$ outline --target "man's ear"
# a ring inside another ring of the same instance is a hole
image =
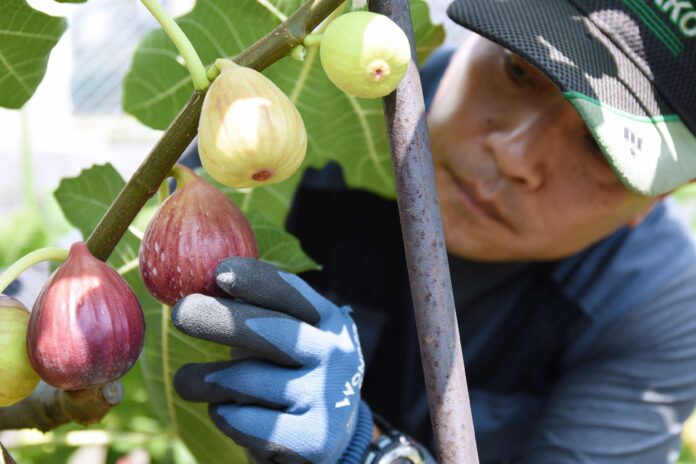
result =
[[[656,197],[641,210],[637,213],[628,221],[626,225],[630,228],[634,228],[638,226],[645,218],[649,214],[653,207],[657,202],[662,201],[666,197],[674,191],[670,191]]]
[[[648,215],[655,203],[662,200],[666,197],[674,192],[674,190],[669,191],[654,198],[654,201],[650,202],[644,209],[640,211],[632,218],[626,223],[629,228],[634,228],[640,224],[644,218]],[[696,183],[696,177],[687,183],[682,186]]]
[[[656,202],[662,199],[664,197],[660,196],[656,200],[651,202],[647,205],[641,210],[637,213],[627,222],[627,226],[632,229],[638,226],[645,218],[649,214]]]

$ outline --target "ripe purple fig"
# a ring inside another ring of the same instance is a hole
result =
[[[145,326],[143,313],[136,296],[115,270],[93,256],[84,243],[79,242],[72,245],[68,258],[53,274],[44,286],[34,305],[29,322],[27,340],[27,351],[32,365],[41,378],[50,385],[67,390],[75,390],[103,384],[121,377],[134,365],[143,347]]]
[[[166,199],[148,226],[141,244],[139,256],[140,273],[144,283],[154,297],[165,304],[173,305],[181,298],[192,293],[201,293],[212,296],[220,296],[224,293],[215,284],[215,268],[221,260],[233,256],[258,257],[258,247],[250,225],[241,210],[220,191],[200,178],[191,170],[178,164],[174,169],[177,185],[175,192]]]

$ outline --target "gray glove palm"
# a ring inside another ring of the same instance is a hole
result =
[[[236,300],[192,295],[181,300],[174,308],[172,318],[177,328],[190,335],[233,347],[243,355],[233,361],[183,366],[175,377],[175,388],[183,399],[211,403],[209,411],[214,424],[238,443],[249,448],[255,458],[267,461],[289,463],[316,463],[355,462],[367,446],[372,432],[372,419],[368,407],[359,401],[364,368],[357,331],[348,307],[338,307],[320,295],[296,275],[283,272],[268,264],[248,258],[231,258],[222,262],[217,269],[217,284]]]

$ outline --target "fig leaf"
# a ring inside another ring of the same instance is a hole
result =
[[[50,53],[67,27],[66,19],[50,16],[31,7],[23,0],[3,0],[0,4],[0,77],[0,106],[14,109],[21,108],[34,93],[44,76]]]

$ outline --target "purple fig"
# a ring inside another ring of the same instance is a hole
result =
[[[35,370],[46,383],[65,390],[75,390],[103,384],[121,377],[133,366],[143,348],[145,323],[141,307],[135,295],[115,270],[93,256],[84,243],[79,242],[72,245],[68,258],[53,274],[44,286],[34,305],[29,322],[27,340],[27,350],[31,363]]]
[[[177,190],[166,199],[148,226],[141,244],[139,256],[140,273],[145,285],[153,296],[165,304],[173,305],[184,296],[195,293],[201,293],[212,296],[220,296],[224,293],[215,284],[215,269],[221,260],[233,256],[258,257],[258,247],[250,225],[241,210],[220,191],[203,180],[188,168],[176,165]]]

